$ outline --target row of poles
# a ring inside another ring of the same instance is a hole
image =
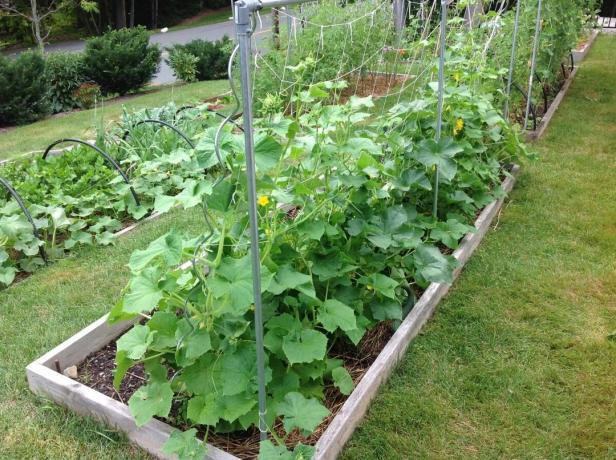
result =
[[[243,125],[245,141],[245,153],[250,231],[253,290],[255,309],[255,329],[257,368],[259,427],[261,440],[267,439],[266,410],[265,356],[263,341],[263,308],[261,292],[261,275],[256,184],[256,173],[254,149],[252,87],[250,70],[252,61],[251,37],[253,32],[252,15],[264,8],[277,8],[310,2],[316,0],[238,0],[233,3],[234,20],[240,60],[241,87],[243,104]],[[447,17],[448,9],[453,0],[440,0],[441,7],[438,77],[438,90],[436,140],[440,143],[442,135],[444,90],[445,84]],[[538,0],[538,4],[525,114],[524,129],[527,129],[531,106],[531,96],[541,29],[541,20],[542,0]],[[506,91],[504,114],[506,119],[509,115],[511,90],[513,82],[519,27],[521,5],[523,0],[517,0],[510,63]],[[405,0],[393,0],[395,27],[400,37],[405,26]],[[438,207],[438,193],[439,171],[436,167],[433,202],[433,215],[437,217]]]

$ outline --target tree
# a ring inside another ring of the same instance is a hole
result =
[[[45,21],[48,17],[72,4],[72,0],[0,0],[0,14],[25,18],[31,25],[33,36],[36,43],[40,51],[44,52],[45,41],[51,33],[51,29],[46,27]],[[91,13],[98,12],[98,5],[96,1],[92,0],[79,0],[77,3],[83,11]]]

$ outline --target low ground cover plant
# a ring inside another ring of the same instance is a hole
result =
[[[337,350],[354,349],[369,330],[384,321],[400,321],[429,282],[451,282],[455,261],[448,253],[469,230],[478,210],[502,194],[499,185],[506,172],[505,165],[526,155],[517,135],[485,96],[462,84],[450,89],[442,142],[434,142],[435,92],[428,86],[414,102],[397,104],[375,121],[371,116],[372,98],[351,97],[345,104],[329,104],[331,84],[326,82],[295,94],[305,107],[290,118],[279,113],[257,121],[256,157],[258,180],[263,298],[265,307],[265,344],[267,352],[268,424],[274,439],[261,445],[263,459],[286,455],[285,438],[294,432],[309,435],[330,412],[324,402],[327,387],[349,395],[354,383]],[[189,238],[174,230],[132,255],[129,266],[133,274],[122,298],[111,311],[110,321],[139,317],[146,318],[117,340],[116,386],[136,364],[144,364],[148,382],[131,396],[129,406],[139,426],[156,417],[170,417],[186,431],[175,431],[164,450],[184,458],[200,458],[204,451],[195,434],[249,430],[257,424],[257,397],[252,289],[242,135],[227,132],[222,141],[223,176],[199,182],[200,197],[211,231],[199,238]],[[432,216],[433,188],[437,166],[439,173],[439,214]],[[175,202],[177,196],[158,196],[156,207]],[[312,448],[299,444],[294,452],[310,458]],[[219,163],[212,151],[207,166]],[[187,269],[178,269],[181,263],[193,260]]]
[[[96,244],[105,245],[113,243],[113,234],[129,222],[139,220],[153,211],[157,196],[187,190],[168,206],[156,205],[156,211],[165,212],[177,203],[193,206],[192,202],[201,191],[196,181],[202,179],[208,167],[206,159],[212,150],[213,127],[220,120],[203,106],[184,110],[176,117],[177,107],[171,104],[157,110],[125,115],[120,126],[110,131],[102,147],[119,163],[130,179],[140,201],[138,205],[120,175],[99,154],[87,147],[80,146],[62,155],[49,157],[45,160],[40,157],[10,163],[2,167],[1,175],[18,191],[33,217],[40,236],[35,236],[31,225],[15,201],[9,196],[3,195],[0,199],[0,285],[9,286],[18,275],[30,273],[45,264],[41,251],[41,247],[51,261],[63,256],[77,246]],[[175,124],[195,140],[197,149],[193,151],[172,131],[160,127],[144,125],[135,126],[138,121],[150,117],[176,119]],[[122,138],[127,131],[129,136]]]

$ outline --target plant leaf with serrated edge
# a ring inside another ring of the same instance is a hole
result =
[[[128,286],[128,291],[125,295],[122,301],[122,312],[129,314],[137,314],[142,312],[149,311],[156,307],[158,303],[163,297],[163,291],[158,287],[159,275],[158,270],[154,267],[150,267],[145,269],[140,273],[131,279]]]
[[[131,413],[135,419],[136,426],[143,426],[155,416],[164,417],[168,416],[171,408],[174,393],[169,382],[152,382],[139,388],[130,399],[128,403]]]
[[[306,435],[312,433],[317,426],[330,414],[330,411],[317,400],[313,398],[307,398],[298,392],[292,392],[287,394],[282,402],[278,406],[278,413],[283,416],[283,425],[287,433],[298,427],[302,433]]]
[[[290,334],[284,337],[282,347],[285,354],[290,364],[299,363],[309,363],[316,360],[321,360],[325,357],[327,344],[327,337],[321,332],[311,329],[306,328],[295,334]]]
[[[352,308],[341,302],[335,299],[328,299],[319,308],[318,319],[326,330],[330,332],[334,332],[338,328],[346,331],[355,329],[357,326],[354,311]]]
[[[197,437],[197,431],[194,427],[186,431],[174,430],[170,436],[164,444],[162,448],[163,453],[170,455],[176,455],[179,460],[202,460],[207,453],[207,447]]]
[[[154,335],[150,330],[150,328],[146,325],[141,325],[137,324],[117,340],[117,350],[125,352],[128,358],[134,360],[139,360],[144,356],[150,344],[152,343]]]

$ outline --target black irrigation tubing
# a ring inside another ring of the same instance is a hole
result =
[[[133,129],[142,124],[150,123],[157,124],[167,127],[173,131],[177,134],[189,145],[191,149],[194,149],[195,147],[194,143],[188,138],[189,137],[176,127],[169,123],[161,120],[151,119],[145,119],[141,120],[132,126],[131,129]],[[130,134],[130,130],[126,130],[122,138],[125,141]]]
[[[192,105],[186,105],[181,107],[175,112],[174,119],[175,122],[177,119],[177,115],[183,111],[192,108],[196,107]],[[206,108],[206,111],[222,118],[226,118],[226,115],[212,109]],[[243,127],[233,119],[230,119],[229,122],[231,123],[242,132],[244,131]],[[242,114],[238,114],[237,117],[238,117]]]
[[[541,87],[543,97],[544,105],[544,113],[546,113],[548,109],[548,96],[546,88],[542,80],[539,76],[535,71],[535,77],[539,83]]]
[[[4,179],[5,178],[0,177],[0,183],[9,193],[15,200],[18,204],[26,218],[32,227],[34,236],[39,240],[41,240],[39,232],[35,224],[31,215],[19,193],[13,188],[9,182]],[[48,259],[45,251],[43,246],[39,246],[39,253],[46,264],[48,263]]]
[[[537,126],[537,119],[536,110],[534,105],[531,99],[530,110],[532,115],[533,121],[533,131],[536,130]],[[514,81],[512,85],[516,90],[522,94],[526,101],[530,97],[522,88],[519,84]]]
[[[574,72],[573,71],[575,67],[575,61],[573,53],[573,51],[570,51],[569,55],[570,61],[570,72]]]
[[[122,177],[124,181],[129,187],[133,197],[137,206],[140,206],[140,202],[136,193],[127,176],[115,160],[107,153],[97,146],[82,140],[74,138],[65,138],[58,140],[48,146],[42,157],[45,160],[52,148],[61,143],[77,143],[93,149],[99,154],[104,157],[107,161]]]

